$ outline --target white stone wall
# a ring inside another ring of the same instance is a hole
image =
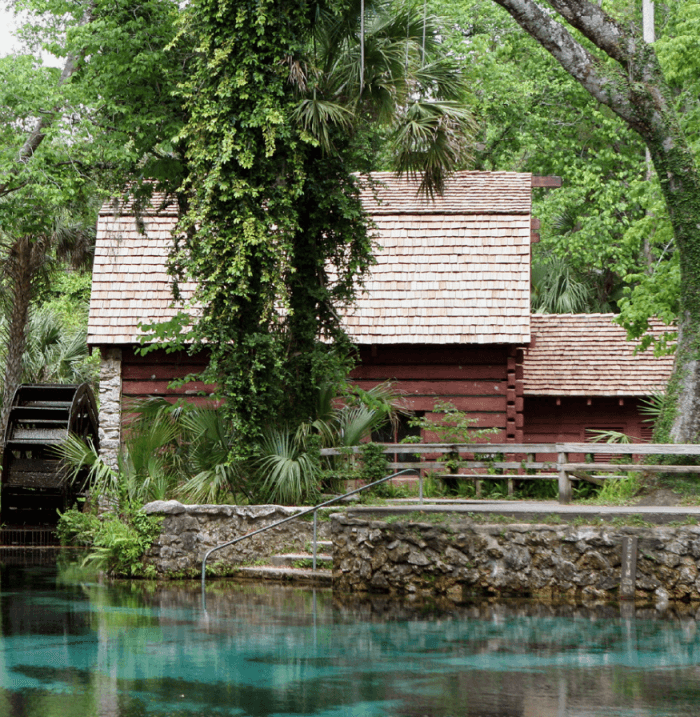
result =
[[[101,348],[102,355],[100,373],[99,402],[99,423],[100,453],[106,462],[113,467],[116,467],[121,437],[121,395],[122,383],[121,374],[122,352],[120,348]]]

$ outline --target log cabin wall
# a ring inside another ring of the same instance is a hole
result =
[[[584,442],[591,440],[590,430],[614,429],[625,433],[637,441],[649,440],[653,425],[645,420],[646,416],[638,411],[642,403],[640,398],[594,397],[563,396],[559,399],[549,396],[540,397],[526,396],[524,400],[526,419],[524,438],[524,443]]]
[[[436,399],[451,401],[460,410],[465,411],[475,418],[475,427],[501,429],[493,440],[522,441],[523,407],[522,380],[516,378],[523,372],[518,355],[511,346],[436,346],[393,345],[360,348],[360,364],[350,375],[358,386],[368,389],[388,380],[394,381],[396,391],[405,397],[409,409],[431,415]],[[171,385],[173,381],[201,371],[206,365],[207,357],[204,352],[190,357],[185,351],[167,353],[163,350],[156,350],[144,356],[138,355],[133,347],[125,347],[121,353],[121,380],[122,404],[127,407],[129,402],[150,397],[161,397],[171,402],[184,398],[189,402],[202,405],[211,402],[206,395],[214,391],[215,385],[195,381],[178,386]]]
[[[212,403],[208,396],[216,387],[212,384],[206,384],[201,381],[193,381],[177,386],[172,385],[173,381],[201,372],[206,366],[208,358],[204,352],[191,356],[185,351],[167,353],[161,349],[151,352],[144,356],[138,355],[133,347],[126,347],[122,353],[122,397],[124,405],[128,405],[129,401],[140,400],[150,397],[161,397],[173,403],[184,397],[188,402],[200,405]]]
[[[501,431],[490,438],[495,441],[522,441],[523,414],[522,381],[516,378],[516,371],[522,368],[517,362],[516,351],[509,346],[484,346],[464,345],[442,346],[406,345],[362,346],[360,350],[360,365],[352,371],[351,378],[360,388],[368,389],[388,380],[393,381],[395,390],[404,397],[407,407],[415,411],[424,412],[428,418],[438,418],[432,412],[436,399],[451,401],[460,411],[465,411],[474,418],[476,428],[497,428]],[[433,436],[425,435],[425,440],[433,440]]]
[[[592,397],[574,396],[565,396],[558,398],[551,396],[525,396],[524,401],[525,420],[524,443],[586,442],[592,440],[597,430],[614,430],[622,432],[631,437],[634,442],[650,441],[654,424],[644,420],[646,416],[639,410],[642,405],[642,399],[635,397],[626,398],[599,396]],[[538,454],[538,459],[555,461],[557,458],[555,454]],[[582,455],[572,454],[571,461],[584,460]]]

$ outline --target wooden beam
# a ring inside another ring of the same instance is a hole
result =
[[[558,188],[562,186],[562,178],[555,175],[532,175],[531,182],[531,186],[541,188],[541,187]]]

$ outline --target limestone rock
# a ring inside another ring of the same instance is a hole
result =
[[[146,514],[157,514],[174,515],[181,514],[186,512],[185,506],[177,500],[161,501],[163,500],[156,500],[146,504],[143,509]]]

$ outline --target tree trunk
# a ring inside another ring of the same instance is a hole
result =
[[[655,440],[693,443],[700,439],[700,178],[693,154],[682,130],[674,108],[672,93],[665,80],[652,45],[644,42],[640,28],[627,30],[610,17],[596,4],[583,0],[550,0],[551,5],[561,18],[578,30],[608,57],[598,57],[580,44],[565,27],[533,0],[493,0],[508,11],[518,24],[555,57],[562,67],[596,99],[609,107],[643,138],[647,145],[662,188],[680,255],[681,283],[679,338],[674,369],[668,388],[664,409],[655,429]]]

